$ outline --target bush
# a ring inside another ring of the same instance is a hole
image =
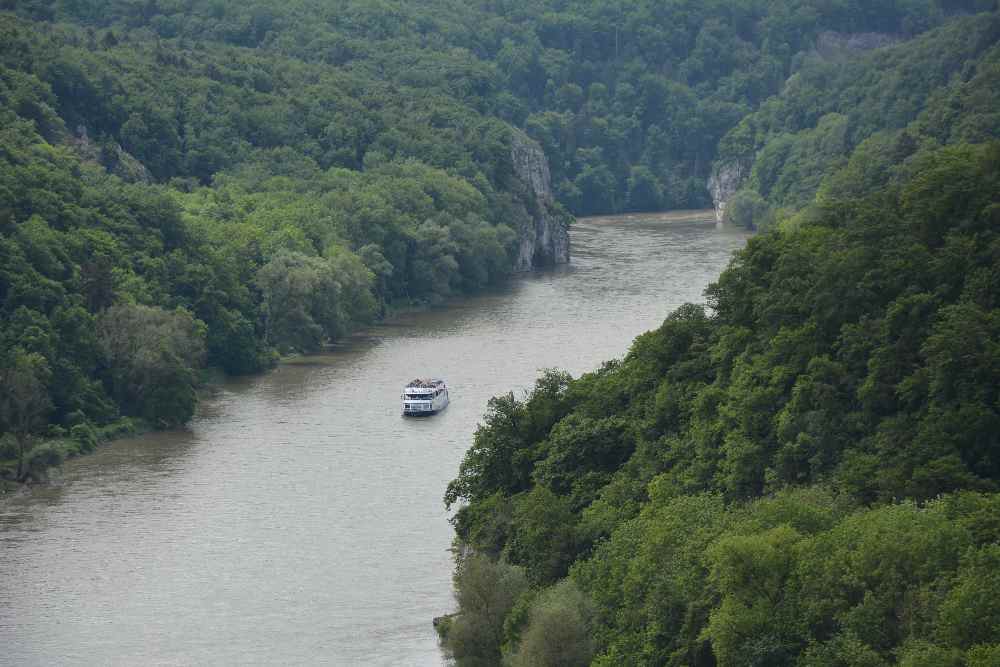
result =
[[[78,444],[81,452],[91,452],[97,445],[99,440],[97,431],[93,425],[88,422],[84,422],[72,426],[70,430],[70,438]]]
[[[774,213],[771,206],[756,191],[749,189],[743,189],[734,194],[726,204],[723,222],[751,230],[765,227],[773,221]]]
[[[48,469],[52,467],[60,465],[64,459],[64,454],[60,447],[54,442],[48,442],[36,447],[29,452],[25,464],[25,470],[23,474],[25,480],[31,480],[40,481],[45,479]]]
[[[455,587],[461,613],[454,618],[449,630],[447,644],[459,666],[478,665],[495,665],[500,663],[502,646],[505,640],[504,625],[505,618],[521,595],[528,590],[528,583],[523,569],[503,562],[493,562],[486,556],[475,554],[466,558],[460,563],[455,576]]]
[[[128,417],[123,417],[107,425],[98,428],[97,431],[99,441],[105,441],[133,434],[140,430],[138,421]]]
[[[595,610],[593,602],[579,590],[572,580],[565,579],[540,595],[531,609],[529,624],[512,662],[513,667],[568,667],[588,665],[593,657],[595,647],[591,632]]]

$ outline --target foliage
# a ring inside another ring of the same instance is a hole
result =
[[[0,427],[14,437],[13,454],[17,461],[13,479],[20,481],[32,477],[38,465],[33,465],[34,458],[41,456],[39,448],[34,448],[34,436],[40,426],[45,423],[47,412],[52,408],[46,385],[51,381],[51,372],[46,359],[39,352],[28,353],[18,347],[3,356],[0,372]]]
[[[511,168],[509,125],[486,114],[489,72],[453,51],[409,45],[426,60],[408,73],[437,71],[430,64],[449,64],[435,81],[386,77],[377,62],[387,51],[370,50],[363,67],[343,67],[296,45],[284,30],[299,30],[317,45],[330,35],[315,35],[313,19],[294,25],[259,6],[245,17],[260,40],[243,35],[237,5],[135,7],[109,2],[7,4],[0,25],[0,349],[40,355],[52,376],[45,384],[48,422],[74,435],[85,449],[93,446],[92,434],[127,414],[161,427],[184,422],[193,412],[197,379],[205,363],[232,373],[252,373],[272,364],[278,352],[313,351],[384,314],[392,304],[429,302],[496,284],[512,271],[519,219],[507,214],[532,204]],[[45,419],[33,423],[31,437],[45,437]],[[119,343],[130,336],[143,344],[127,353]],[[205,354],[187,354],[194,339]]]
[[[774,212],[762,196],[752,189],[743,189],[734,194],[725,204],[725,210],[723,222],[743,228],[752,230],[767,227],[773,219]]]
[[[539,596],[531,606],[529,623],[522,636],[517,654],[512,657],[511,664],[515,666],[562,667],[584,667],[589,664],[593,656],[593,641],[590,635],[593,606],[589,598],[582,593],[570,579],[566,579]]]
[[[812,54],[803,58],[798,68],[781,91],[739,122],[720,142],[718,160],[748,162],[753,166],[743,188],[727,205],[736,224],[766,226],[774,222],[765,213],[760,223],[753,221],[769,207],[798,209],[810,205],[814,196],[841,198],[865,186],[888,183],[917,150],[957,142],[980,142],[995,138],[1000,130],[996,81],[1000,73],[1000,16],[995,12],[959,18],[910,41],[851,57]]]
[[[828,101],[778,127],[783,113],[835,76],[804,63],[822,34],[874,30],[911,38],[943,24],[945,36],[916,40],[918,56],[876,56],[881,71],[906,73],[879,109],[907,123],[933,87],[948,84],[914,131],[938,142],[981,140],[996,131],[989,86],[995,77],[991,19],[951,15],[991,9],[990,3],[924,0],[896,3],[798,1],[794,10],[775,0],[693,3],[458,3],[448,0],[413,3],[349,0],[330,8],[299,0],[283,3],[192,0],[180,3],[38,1],[6,4],[0,22],[0,332],[4,348],[42,355],[51,369],[49,418],[65,430],[84,422],[99,428],[126,413],[172,424],[190,412],[190,391],[175,405],[146,409],[126,401],[121,378],[105,365],[95,332],[102,311],[124,303],[186,312],[205,325],[205,363],[235,374],[254,372],[272,364],[277,351],[311,351],[382,315],[395,303],[434,301],[496,283],[509,273],[533,198],[512,172],[511,124],[525,129],[549,154],[554,192],[577,213],[705,205],[704,181],[723,135],[722,154],[750,145],[774,163],[767,197],[806,197],[819,183],[818,162],[839,159],[871,132],[856,130],[857,117]],[[633,445],[628,434],[602,469],[591,470],[573,502],[584,505]],[[770,136],[785,137],[786,151],[764,146]],[[556,456],[546,474],[565,475]],[[950,56],[932,67],[926,65],[943,50]],[[169,386],[190,386],[183,372]],[[788,102],[766,101],[780,91]],[[913,73],[931,71],[926,83]]]
[[[126,414],[140,416],[150,423],[165,426],[183,424],[192,416],[196,402],[196,369],[200,367],[204,353],[204,326],[183,308],[171,312],[155,307],[119,303],[103,311],[97,319],[96,328],[103,369],[111,394]]]
[[[494,665],[499,663],[504,639],[504,621],[522,593],[527,590],[527,582],[522,569],[502,562],[495,562],[484,556],[474,554],[463,559],[455,574],[455,591],[462,613],[451,621],[446,640],[447,646],[456,659],[463,665]]]
[[[563,203],[579,214],[707,205],[704,186],[721,137],[781,88],[824,34],[843,35],[873,31],[905,39],[938,26],[957,13],[992,9],[992,1],[916,0],[904,2],[736,0],[704,2],[546,2],[464,3],[444,0],[416,3],[349,0],[334,7],[298,0],[283,3],[194,0],[138,6],[125,0],[74,3],[39,0],[12,5],[20,17],[34,22],[58,20],[90,29],[68,36],[77,48],[37,53],[36,75],[50,85],[55,99],[46,100],[73,132],[80,125],[116,141],[160,180],[183,175],[208,183],[215,173],[241,163],[259,150],[290,146],[325,169],[334,166],[356,169],[381,160],[414,158],[473,178],[477,170],[496,186],[508,166],[500,159],[503,131],[479,113],[522,127],[545,147]],[[20,33],[10,43],[21,63],[32,40]],[[30,114],[49,125],[47,107],[34,103]],[[136,53],[156,62],[155,72],[134,65]],[[128,171],[128,159],[115,161]]]
[[[566,573],[595,606],[596,665],[881,665],[962,664],[989,659],[997,618],[995,508],[1000,482],[997,456],[1000,318],[992,277],[997,272],[1000,143],[917,150],[892,181],[854,182],[851,197],[819,196],[809,215],[753,238],[707,292],[712,314],[691,305],[676,312],[658,330],[638,337],[625,359],[544,392],[545,378],[525,399],[497,398],[449,492],[448,502],[465,501],[455,518],[456,533],[467,545],[524,567],[541,600]],[[541,412],[552,417],[526,429],[527,416]]]

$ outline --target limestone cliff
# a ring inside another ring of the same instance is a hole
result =
[[[82,125],[77,128],[76,135],[69,139],[69,143],[76,151],[84,161],[100,165],[109,173],[113,174],[130,183],[150,183],[154,180],[147,168],[137,159],[126,151],[118,143],[108,143],[102,146],[90,139],[87,129]]]
[[[736,159],[731,161],[716,163],[713,167],[712,172],[707,185],[713,201],[717,222],[723,222],[726,203],[737,191],[749,175],[750,171],[749,161]]]
[[[511,162],[517,182],[517,220],[512,222],[518,233],[519,245],[514,271],[526,271],[539,267],[568,263],[570,256],[568,228],[570,216],[557,205],[552,194],[550,174],[546,156],[538,144],[519,130],[513,130],[511,137]]]
[[[726,204],[743,185],[750,176],[754,160],[753,156],[736,157],[723,155],[713,166],[707,185],[713,201],[717,222],[723,222]],[[902,41],[898,35],[871,32],[859,33],[843,33],[826,31],[819,33],[812,54],[826,60],[851,57],[858,53],[894,45]]]

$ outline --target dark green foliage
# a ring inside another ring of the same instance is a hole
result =
[[[51,369],[45,357],[37,352],[28,352],[19,346],[5,351],[0,358],[0,427],[4,433],[8,433],[13,437],[6,456],[16,461],[13,471],[13,479],[20,481],[38,477],[38,472],[44,469],[44,462],[52,459],[47,450],[41,453],[40,448],[34,447],[37,433],[47,420],[47,416],[52,407],[48,387],[52,379]]]
[[[766,227],[771,223],[774,213],[763,197],[754,190],[750,189],[744,189],[733,195],[725,204],[724,223],[752,230]]]
[[[877,55],[839,76],[835,66],[801,64],[822,31],[878,30],[908,37],[936,27],[953,12],[988,11],[990,3],[801,3],[794,10],[771,0],[732,3],[532,4],[346,2],[336,8],[302,4],[195,2],[189,6],[123,2],[57,3],[12,4],[0,19],[0,289],[3,344],[43,355],[51,369],[52,420],[69,427],[75,414],[97,425],[143,410],[122,403],[121,387],[101,365],[93,318],[123,302],[187,311],[206,326],[206,362],[232,373],[255,372],[271,363],[275,349],[311,350],[382,313],[394,302],[429,301],[490,285],[509,273],[517,225],[532,202],[512,176],[509,121],[524,128],[544,146],[551,160],[554,187],[564,203],[581,212],[705,205],[704,178],[723,134],[723,156],[764,147],[757,172],[769,198],[806,198],[819,183],[818,164],[838,161],[873,129],[909,123],[931,88],[948,80],[949,90],[934,97],[909,141],[893,138],[893,156],[913,154],[924,141],[984,140],[996,132],[990,85],[995,78],[994,20],[975,15],[916,45],[911,56]],[[892,120],[874,126],[814,94],[830,81],[871,87],[872,79],[854,75],[870,64],[906,74],[872,105]],[[629,433],[578,483],[574,504],[585,505],[636,444]],[[732,469],[733,483],[759,489],[752,446],[732,439],[729,449],[745,451],[745,464]],[[144,414],[164,423],[184,417],[191,394],[185,389],[179,404]],[[557,453],[544,467],[556,487],[576,464]],[[296,286],[268,279],[294,256]],[[736,126],[798,71],[782,98]],[[995,282],[987,271],[969,289],[988,295]],[[188,387],[190,376],[164,375],[169,386]],[[754,201],[749,224],[771,215]],[[167,404],[178,397],[156,389]],[[799,438],[802,420],[789,422]]]
[[[277,8],[216,3],[182,8],[110,2],[5,5],[0,32],[0,349],[40,355],[52,377],[45,386],[51,422],[73,432],[81,451],[93,447],[92,432],[125,414],[158,426],[182,423],[192,414],[201,367],[206,363],[232,373],[253,373],[273,363],[277,351],[313,351],[384,314],[391,304],[432,301],[497,284],[512,270],[518,211],[533,204],[510,165],[510,127],[487,113],[497,88],[492,67],[452,48],[423,42],[426,32],[456,37],[436,21],[384,24],[379,12],[359,2],[347,24],[313,6],[311,16]],[[111,343],[115,327],[131,330],[141,349],[125,351]],[[157,317],[185,321],[153,335]],[[43,419],[31,435],[42,435]]]
[[[461,664],[482,667],[500,664],[501,648],[505,640],[505,619],[528,586],[522,569],[502,562],[495,562],[482,555],[469,555],[463,559],[455,574],[455,591],[462,613],[453,619],[448,628],[445,642],[448,649]]]
[[[281,350],[313,351],[402,302],[429,302],[500,281],[511,268],[516,232],[535,203],[512,173],[510,123],[523,128],[547,151],[557,198],[578,213],[702,206],[713,159],[753,165],[728,211],[738,225],[776,228],[752,241],[708,292],[711,310],[687,305],[636,341],[627,357],[577,379],[548,370],[527,397],[496,397],[447,496],[460,540],[480,554],[464,557],[456,582],[462,613],[451,624],[448,640],[460,664],[594,662],[600,665],[991,665],[997,663],[998,397],[1000,148],[998,20],[993,0],[826,1],[456,2],[154,2],[6,2],[0,26],[0,454],[5,477],[39,479],[45,468],[138,424],[174,425],[190,417],[203,362],[240,374],[261,369]],[[910,41],[860,56],[828,45],[840,35],[872,30]]]
[[[724,162],[742,161],[752,163],[749,180],[731,202],[733,223],[766,226],[774,220],[770,215],[754,221],[767,206],[801,208],[811,203],[815,194],[837,198],[859,193],[859,188],[888,183],[919,148],[958,142],[984,142],[1000,134],[1000,120],[997,115],[1000,68],[1000,16],[996,12],[960,18],[909,42],[852,57],[810,55],[779,94],[763,103],[757,111],[744,117],[720,142],[719,159]]]
[[[658,330],[639,337],[623,361],[561,384],[562,408],[549,427],[534,433],[510,427],[553,399],[537,390],[523,401],[505,400],[507,413],[518,417],[498,425],[488,418],[450,491],[449,501],[466,500],[455,526],[465,543],[525,567],[530,581],[541,589],[568,575],[596,603],[597,664],[734,665],[954,665],[989,659],[996,623],[996,558],[1000,383],[1000,311],[991,286],[997,263],[1000,143],[916,150],[891,184],[877,179],[843,200],[824,194],[808,215],[753,239],[707,292],[714,315],[690,305],[676,312]],[[518,471],[516,481],[477,473],[472,461],[490,461],[490,471]]]
[[[413,158],[469,176],[479,168],[494,185],[503,181],[504,161],[498,159],[495,126],[477,115],[485,113],[524,128],[545,147],[563,203],[577,213],[703,206],[709,202],[703,185],[721,137],[782,87],[823,33],[846,34],[874,31],[905,39],[940,25],[953,13],[991,10],[995,4],[923,0],[884,3],[756,0],[689,2],[554,2],[458,3],[448,0],[414,3],[351,0],[331,7],[297,0],[280,4],[197,1],[181,5],[104,0],[92,3],[39,2],[11,7],[31,21],[56,19],[89,27],[90,32],[71,35],[75,48],[36,55],[37,36],[11,35],[11,49],[22,61],[35,55],[37,75],[50,86],[55,98],[47,101],[72,132],[82,124],[96,135],[112,137],[156,177],[192,176],[207,184],[216,172],[241,162],[256,150],[292,146],[322,167],[358,168],[376,159]],[[156,74],[135,66],[135,52],[156,65]],[[907,101],[909,79],[890,89]],[[29,100],[32,116],[45,117],[45,106]]]
[[[202,364],[204,353],[204,325],[193,318],[187,310],[179,309],[171,312],[155,307],[120,304],[110,307],[101,313],[96,322],[99,349],[101,353],[101,370],[110,393],[126,414],[138,416],[155,425],[168,426],[183,424],[192,416],[196,402],[196,371]]]
[[[529,614],[529,622],[522,636],[517,653],[510,662],[515,666],[548,667],[585,667],[592,660],[594,643],[591,634],[594,609],[592,603],[576,586],[571,580],[565,580],[538,597],[532,604]]]

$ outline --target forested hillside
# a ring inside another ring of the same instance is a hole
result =
[[[518,240],[542,204],[516,173],[511,158],[513,128],[521,128],[547,151],[558,201],[577,214],[708,205],[705,183],[720,139],[802,68],[822,42],[862,33],[887,41],[907,40],[961,15],[993,6],[979,0],[919,0],[873,4],[856,0],[760,0],[650,3],[397,2],[211,1],[34,0],[2,3],[0,20],[0,331],[6,392],[0,400],[1,460],[8,476],[24,478],[138,419],[155,426],[183,423],[193,413],[198,377],[206,365],[234,374],[260,370],[284,351],[311,351],[400,304],[424,303],[498,282],[518,263]],[[57,447],[35,447],[37,434],[65,440]],[[549,213],[560,225],[570,218],[557,207]]]
[[[708,0],[543,2],[175,0],[0,0],[0,477],[22,481],[42,477],[46,467],[135,425],[171,426],[191,418],[205,367],[241,374],[266,368],[283,352],[310,352],[398,306],[427,302],[496,283],[509,275],[538,198],[515,173],[511,141],[521,129],[546,150],[558,201],[574,214],[708,206],[708,176],[726,174],[726,216],[732,223],[764,228],[708,291],[709,307],[685,306],[637,341],[627,355],[577,379],[547,371],[529,396],[494,398],[445,502],[457,509],[459,615],[446,625],[447,643],[460,664],[990,666],[1000,664],[1000,303],[1000,27],[995,0]]]
[[[999,598],[1000,427],[1000,143],[922,151],[904,168],[906,175],[888,188],[852,184],[866,195],[824,200],[807,222],[754,238],[709,291],[710,311],[691,305],[674,312],[659,330],[640,336],[624,359],[577,379],[550,371],[524,401],[510,395],[495,398],[446,500],[463,503],[454,520],[459,539],[475,553],[461,561],[456,581],[463,612],[453,624],[449,640],[461,664],[495,664],[504,650],[519,664],[548,664],[547,651],[566,651],[601,665],[995,665],[1000,658]]]
[[[516,230],[530,224],[535,197],[513,173],[510,125],[478,112],[453,93],[431,87],[401,89],[383,78],[223,43],[163,42],[145,27],[120,26],[103,31],[0,16],[0,340],[3,391],[0,400],[0,471],[16,479],[35,477],[65,454],[90,450],[98,440],[139,423],[162,427],[185,422],[193,413],[200,370],[207,365],[237,374],[269,367],[278,352],[311,351],[400,304],[425,303],[495,283],[510,274],[517,250]],[[57,442],[41,447],[39,435]]]
[[[133,3],[120,0],[60,1],[13,2],[13,10],[34,21],[62,21],[87,27],[87,46],[108,46],[124,37],[155,52],[160,66],[204,68],[208,78],[233,77],[228,82],[251,90],[235,128],[215,99],[204,105],[190,82],[181,87],[189,99],[171,97],[169,88],[142,106],[126,103],[134,95],[82,83],[75,91],[70,129],[86,117],[96,129],[117,136],[133,112],[138,114],[123,145],[132,153],[158,152],[153,171],[164,176],[187,174],[206,180],[219,168],[241,161],[243,154],[230,143],[238,137],[253,145],[294,145],[325,166],[358,167],[371,148],[390,157],[409,153],[404,131],[374,147],[380,126],[367,110],[386,97],[444,97],[527,130],[548,153],[560,200],[578,214],[702,206],[710,202],[704,186],[721,137],[768,98],[780,91],[789,75],[799,70],[821,42],[863,36],[877,44],[909,39],[958,14],[992,9],[994,0],[919,0],[871,3],[858,0],[733,0],[649,2],[488,2],[343,0],[335,3],[254,1],[241,3],[203,1]],[[324,93],[314,100],[315,86],[304,87],[289,74],[290,62],[311,64],[344,75],[321,83]],[[66,85],[101,66],[75,51],[62,75]],[[237,47],[224,52],[240,63],[204,63],[203,50],[211,45]],[[295,90],[298,106],[291,108],[266,96],[275,90]],[[318,108],[328,112],[312,122],[287,117]],[[464,112],[453,109],[433,125],[448,125]],[[208,129],[196,131],[198,115],[215,115]],[[359,90],[379,81],[379,93]],[[331,84],[343,89],[335,102]],[[391,126],[402,120],[397,110]]]
[[[640,336],[625,356],[579,378],[547,370],[528,395],[494,397],[445,501],[454,509],[459,555],[455,579],[460,612],[441,627],[459,665],[613,665],[990,666],[1000,664],[1000,532],[1000,206],[1000,148],[996,110],[1000,26],[995,13],[960,18],[909,42],[850,59],[815,57],[721,141],[721,159],[743,160],[744,188],[726,207],[729,220],[765,226],[707,291],[708,306],[683,306],[657,330]]]
[[[717,171],[739,173],[739,191],[729,195],[725,208],[728,221],[742,226],[765,227],[773,222],[781,209],[792,212],[807,207],[819,190],[821,197],[847,195],[845,177],[838,174],[841,167],[865,171],[864,184],[886,183],[898,163],[923,148],[962,142],[982,142],[1000,135],[1000,16],[994,14],[965,17],[907,43],[845,60],[842,54],[829,57],[813,55],[789,81],[780,94],[766,101],[721,140]]]

